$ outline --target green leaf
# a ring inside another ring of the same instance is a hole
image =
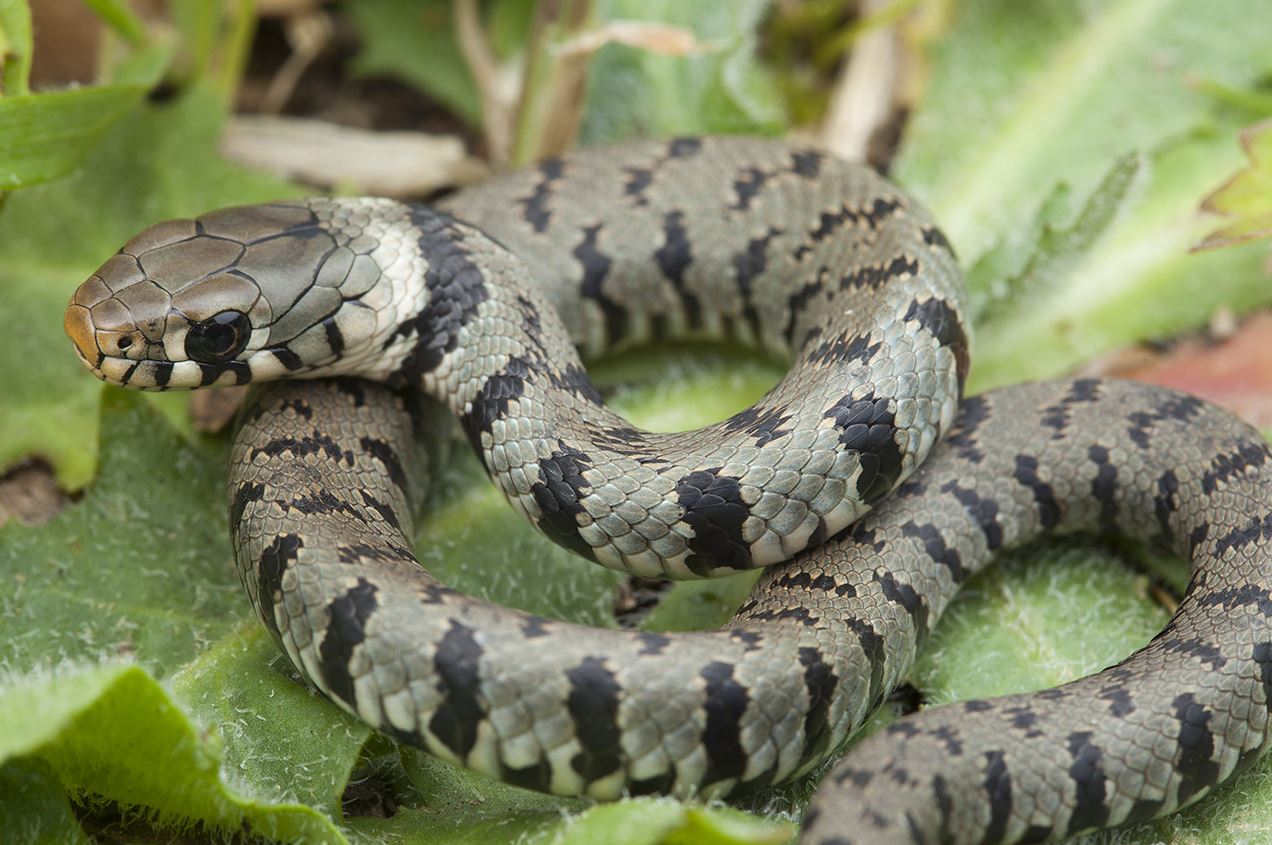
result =
[[[1205,208],[1236,219],[1206,236],[1196,248],[1207,249],[1233,245],[1254,239],[1272,236],[1272,121],[1266,121],[1243,132],[1241,137],[1243,146],[1249,159],[1249,167],[1241,171],[1205,200]]]
[[[3,163],[0,167],[0,189],[15,189],[56,179],[77,166],[105,130],[128,113],[144,94],[144,89],[137,86],[107,86],[11,97],[0,100],[0,148],[3,152]]]
[[[455,40],[449,0],[360,0],[344,8],[360,34],[362,48],[352,63],[353,72],[360,75],[385,75],[402,80],[433,96],[467,122],[477,126],[481,123],[480,99],[474,82]]]
[[[128,5],[120,0],[85,0],[86,4],[95,12],[100,19],[122,38],[135,46],[143,44],[147,38],[147,32],[145,26]]]
[[[197,88],[173,103],[131,107],[71,177],[11,194],[0,213],[0,290],[4,291],[4,320],[24,330],[0,334],[0,358],[23,362],[6,376],[6,400],[0,407],[0,468],[36,454],[52,464],[63,487],[76,490],[90,480],[96,459],[97,402],[101,386],[85,375],[61,329],[61,315],[72,289],[142,227],[165,218],[187,216],[221,206],[297,195],[295,187],[227,164],[216,152],[222,110],[208,89]],[[164,399],[170,409],[185,401],[175,395]],[[0,110],[14,101],[0,99]],[[69,95],[109,89],[86,89]]]
[[[71,834],[63,795],[55,794],[47,770],[54,770],[64,787],[129,807],[145,808],[160,826],[188,828],[195,822],[226,831],[252,830],[270,838],[292,840],[310,837],[324,841],[342,841],[339,830],[317,810],[295,803],[277,803],[236,793],[221,776],[220,739],[205,734],[146,672],[135,666],[103,665],[78,669],[65,668],[54,674],[36,673],[0,686],[0,707],[6,718],[0,724],[0,738],[24,737],[24,748],[15,749],[10,741],[0,755],[0,779],[24,780],[34,774],[41,780],[24,784],[32,803],[18,805],[12,792],[0,799],[5,814],[20,813],[27,818],[28,839],[15,839],[16,829],[5,827],[11,841],[35,843],[51,826]],[[66,838],[83,841],[82,830]]]
[[[996,247],[983,255],[967,273],[968,288],[973,294],[973,319],[979,327],[997,320],[1010,319],[1046,294],[1056,292],[1072,271],[1073,263],[1095,244],[1118,212],[1130,203],[1135,182],[1145,172],[1145,162],[1133,153],[1117,160],[1073,220],[1064,220],[1069,193],[1066,185],[1060,185],[1041,207],[1031,226],[1024,230],[1024,239],[1005,239]]]
[[[26,0],[0,0],[0,72],[1,92],[5,95],[22,95],[27,93],[32,59],[32,28],[29,8]]]
[[[68,845],[91,845],[91,841],[78,823],[65,792],[65,788],[56,772],[49,764],[39,757],[18,757],[0,763],[0,795],[5,796],[0,802],[0,827],[14,843],[35,843],[56,842]]]
[[[37,532],[12,523],[0,529],[0,552],[11,603],[0,619],[8,682],[0,686],[0,761],[34,755],[50,764],[68,787],[130,807],[146,807],[155,817],[183,827],[195,820],[232,831],[245,823],[267,835],[293,837],[305,832],[328,839],[346,777],[369,730],[271,668],[279,656],[244,601],[228,548],[223,493],[224,444],[191,444],[169,427],[142,396],[110,389],[103,400],[102,435],[107,444],[98,482],[74,505]],[[120,658],[135,659],[141,666],[119,665]],[[169,694],[153,678],[168,679]],[[54,812],[46,800],[41,815]],[[218,726],[214,737],[203,726]]]
[[[382,75],[398,79],[414,86],[435,98],[463,120],[475,126],[482,123],[480,99],[474,80],[456,40],[450,0],[361,0],[345,5],[345,10],[359,32],[362,48],[351,64],[354,74],[367,76]],[[495,55],[510,59],[524,50],[534,17],[535,4],[516,0],[495,0],[483,4],[483,24]]]
[[[724,133],[776,134],[785,128],[787,118],[774,81],[755,56],[755,31],[769,4],[763,0],[742,0],[733,3],[669,0],[598,0],[598,22],[621,20],[654,21],[686,28],[706,47],[702,52],[681,57],[659,54],[619,44],[608,44],[595,55],[589,75],[580,144],[591,145],[640,136],[657,137],[679,134]]]
[[[111,389],[103,406],[103,436],[108,441],[99,481],[76,506],[59,514],[44,531],[31,531],[12,523],[0,529],[0,559],[4,559],[12,604],[0,618],[0,641],[5,642],[4,667],[21,672],[66,660],[90,661],[135,655],[162,677],[198,653],[207,643],[230,633],[237,619],[244,618],[238,582],[229,563],[222,486],[222,450],[186,444],[148,408],[145,399]]]
[[[1186,0],[1117,0],[1107,3],[1054,0],[1014,4],[969,0],[958,6],[953,27],[936,48],[928,90],[908,126],[893,174],[931,208],[968,267],[1003,247],[1020,257],[1035,252],[1053,271],[1044,288],[1021,299],[1029,306],[1005,312],[978,336],[974,356],[973,389],[1059,373],[1100,352],[1146,337],[1163,336],[1200,325],[1220,305],[1240,311],[1272,300],[1272,288],[1254,282],[1263,277],[1260,249],[1233,249],[1218,255],[1188,255],[1188,248],[1210,226],[1197,210],[1204,196],[1234,168],[1238,150],[1232,139],[1246,115],[1189,86],[1189,78],[1202,77],[1233,86],[1249,86],[1272,65],[1264,39],[1250,23],[1266,12],[1260,0],[1236,0],[1202,10]],[[1057,242],[1044,243],[1046,203],[1060,185],[1090,208],[1118,206],[1100,230],[1090,229],[1060,257]],[[1135,155],[1147,165],[1133,192],[1117,198],[1103,182],[1114,159]],[[975,273],[974,297],[992,298],[982,286],[1005,282]],[[1032,220],[1033,243],[1022,243],[1019,222]]]

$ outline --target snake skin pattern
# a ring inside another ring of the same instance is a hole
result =
[[[1191,587],[1166,630],[1117,667],[1053,690],[924,710],[867,739],[832,770],[808,811],[805,843],[1037,842],[1171,812],[1208,792],[1256,759],[1267,741],[1272,686],[1272,454],[1256,432],[1203,401],[1154,387],[1092,379],[1021,386],[955,403],[968,363],[960,281],[948,243],[912,201],[869,171],[782,143],[741,139],[682,139],[579,152],[455,196],[444,213],[382,200],[320,200],[238,209],[157,225],[133,239],[74,294],[65,322],[82,360],[102,379],[145,389],[347,374],[422,388],[449,405],[507,498],[552,539],[601,563],[638,573],[693,577],[775,563],[725,630],[683,634],[591,629],[521,613],[454,592],[427,575],[408,550],[420,474],[406,399],[379,384],[353,379],[280,382],[256,393],[234,438],[229,485],[231,524],[240,574],[259,615],[299,670],[336,703],[392,736],[511,783],[562,794],[735,794],[764,788],[804,771],[836,750],[895,686],[956,589],[998,552],[1046,533],[1087,532],[1162,544],[1194,562]],[[570,340],[590,354],[651,338],[732,334],[794,359],[791,373],[754,407],[695,433],[640,432],[599,405]]]

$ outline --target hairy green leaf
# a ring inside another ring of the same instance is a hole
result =
[[[1212,224],[1197,210],[1203,198],[1234,169],[1239,150],[1233,139],[1247,114],[1219,102],[1188,82],[1197,76],[1232,85],[1249,85],[1272,67],[1264,38],[1251,22],[1267,12],[1260,0],[1238,0],[1202,9],[1187,0],[1118,0],[1098,3],[1060,0],[1020,3],[969,0],[956,8],[954,26],[936,47],[929,88],[907,128],[894,174],[930,207],[967,265],[975,267],[988,252],[991,267],[996,246],[1023,257],[1033,253],[1050,274],[1025,280],[1038,285],[980,333],[973,358],[974,389],[1060,373],[1095,354],[1146,337],[1164,336],[1201,325],[1218,306],[1240,311],[1272,300],[1258,247],[1194,256],[1187,251]],[[1115,213],[1071,243],[1045,239],[1047,203],[1059,185],[1088,208],[1116,208]],[[1129,195],[1102,183],[1112,162],[1129,155],[1144,161],[1144,172]],[[973,295],[988,299],[1009,280],[975,272]]]
[[[68,841],[84,841],[84,834],[67,819],[65,792],[54,789],[51,769],[64,788],[140,810],[161,826],[186,830],[198,824],[226,832],[247,829],[277,840],[341,841],[341,834],[328,818],[313,808],[292,802],[274,802],[230,788],[223,773],[219,736],[209,735],[180,710],[161,686],[139,667],[107,664],[76,669],[65,667],[54,673],[35,673],[0,685],[0,708],[7,716],[0,726],[0,780],[22,784],[17,796],[8,791],[0,800],[0,814],[14,816],[19,825],[5,828],[7,841],[38,843],[54,829]],[[15,749],[4,739],[26,737],[25,749]]]

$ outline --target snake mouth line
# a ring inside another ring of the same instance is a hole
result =
[[[163,392],[176,389],[183,389],[183,385],[169,386],[167,382],[176,364],[189,362],[167,362],[148,360],[135,360],[99,355],[96,362],[91,361],[77,348],[77,355],[88,371],[96,378],[106,384],[149,392]]]

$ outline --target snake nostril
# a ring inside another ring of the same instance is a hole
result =
[[[132,338],[128,336],[123,336],[118,339],[117,344],[117,348],[122,352],[128,349],[132,344]]]

